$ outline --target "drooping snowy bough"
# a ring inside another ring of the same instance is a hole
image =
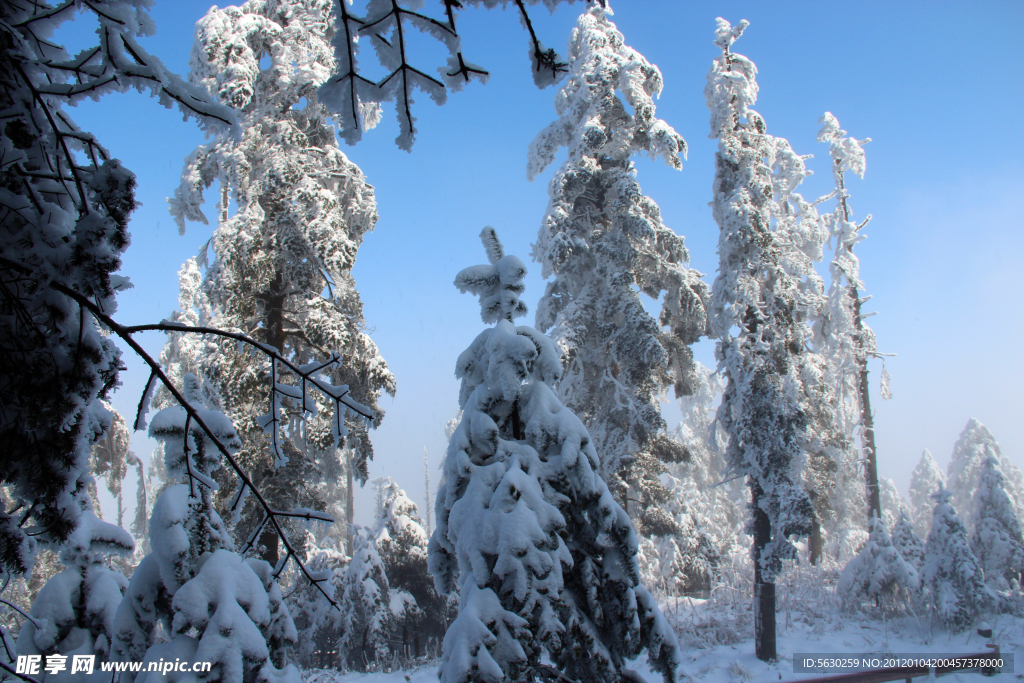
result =
[[[638,679],[625,663],[646,648],[652,665],[668,682],[677,680],[679,653],[675,637],[649,592],[638,583],[637,537],[625,512],[614,500],[598,472],[599,457],[583,423],[559,401],[551,386],[562,372],[555,342],[528,326],[515,326],[512,321],[527,312],[520,298],[526,268],[516,256],[505,256],[493,228],[485,228],[481,236],[491,264],[464,268],[454,281],[459,290],[480,296],[483,322],[495,325],[481,333],[459,357],[455,374],[463,380],[459,398],[464,416],[451,439],[436,505],[437,527],[429,544],[429,564],[439,593],[460,592],[459,614],[444,638],[441,683],[549,679],[560,671],[570,678],[599,683]]]
[[[529,149],[527,175],[531,180],[550,165],[561,148],[568,148],[568,158],[549,183],[549,204],[532,255],[549,282],[537,308],[536,327],[556,340],[565,369],[556,386],[557,398],[583,420],[601,457],[600,471],[620,502],[628,497],[640,502],[630,513],[641,535],[678,535],[679,527],[663,509],[669,495],[659,478],[665,463],[683,460],[686,451],[666,436],[658,399],[672,386],[677,396],[693,394],[697,381],[690,346],[706,333],[707,288],[698,272],[685,267],[689,256],[683,238],[663,223],[658,204],[642,193],[631,157],[645,153],[679,170],[687,150],[684,139],[655,114],[654,99],[664,87],[660,70],[629,46],[609,18],[611,10],[595,4],[580,16],[568,43],[569,77],[554,99],[558,118],[537,135]],[[658,319],[646,311],[641,293],[661,302]]]

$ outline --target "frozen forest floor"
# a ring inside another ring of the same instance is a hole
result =
[[[682,672],[686,683],[772,683],[820,677],[824,673],[794,673],[793,654],[812,653],[824,656],[873,655],[946,655],[984,652],[986,641],[973,630],[951,633],[937,626],[931,630],[928,618],[903,617],[888,619],[873,616],[844,614],[837,610],[828,612],[783,607],[777,614],[779,662],[767,664],[755,658],[750,609],[733,609],[721,602],[680,598],[661,605],[667,618],[675,625],[683,652]],[[335,671],[310,670],[303,673],[306,683],[435,683],[437,679],[437,662],[412,669],[387,673],[339,673]],[[1002,654],[1024,655],[1024,618],[1003,615],[989,621]],[[1003,673],[994,678],[987,678],[978,673],[951,674],[942,678],[949,683],[1021,683],[1024,679],[1024,661],[1016,661],[1013,673]],[[643,654],[635,663],[634,669],[651,683],[661,683],[661,676],[650,669]]]

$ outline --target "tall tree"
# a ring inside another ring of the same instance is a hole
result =
[[[863,147],[870,139],[857,140],[848,136],[831,113],[826,112],[821,119],[823,126],[818,135],[818,140],[829,144],[837,204],[833,213],[824,217],[831,239],[835,241],[835,252],[830,266],[831,284],[828,296],[827,314],[820,320],[823,344],[836,371],[834,381],[837,391],[837,413],[851,435],[856,424],[862,445],[867,501],[866,520],[883,515],[877,468],[877,452],[872,411],[870,401],[868,360],[880,357],[873,332],[866,324],[862,306],[870,297],[860,297],[863,285],[859,278],[859,262],[853,251],[853,246],[865,238],[859,231],[872,219],[870,215],[858,225],[852,222],[852,213],[845,178],[846,172],[852,172],[863,178],[866,169]],[[888,377],[883,364],[881,394],[883,399],[889,396]]]
[[[785,255],[772,229],[773,193],[771,170],[775,147],[761,116],[751,108],[757,98],[756,68],[750,60],[731,51],[732,44],[749,24],[742,20],[735,28],[719,17],[715,43],[721,50],[709,73],[705,95],[711,114],[711,137],[719,139],[714,184],[713,215],[720,228],[719,271],[712,289],[710,322],[721,372],[728,381],[717,417],[729,436],[726,458],[733,476],[746,476],[751,493],[755,602],[755,649],[759,660],[776,660],[774,580],[783,560],[795,557],[796,550],[788,538],[810,533],[813,507],[800,481],[801,452],[808,421],[798,402],[803,390],[796,356],[804,351],[805,329],[798,319],[802,306],[800,286],[784,266]]]
[[[683,239],[664,224],[657,204],[641,192],[631,157],[644,152],[680,170],[687,143],[669,125],[655,117],[654,99],[664,87],[660,71],[626,43],[609,18],[611,10],[594,5],[580,17],[568,44],[569,77],[556,96],[557,118],[530,144],[527,174],[533,180],[565,146],[569,156],[549,184],[549,205],[532,255],[549,281],[536,313],[536,327],[551,334],[562,355],[564,371],[556,390],[560,401],[583,420],[601,458],[601,472],[621,503],[634,498],[637,504],[627,507],[642,535],[677,533],[679,529],[661,509],[669,494],[659,480],[664,461],[679,461],[684,454],[678,443],[665,435],[659,399],[670,385],[678,396],[693,393],[695,381],[691,345],[706,332],[706,288],[699,273],[684,267],[688,256]],[[661,302],[658,320],[645,310],[640,292]]]
[[[916,533],[922,537],[927,537],[932,519],[932,505],[931,495],[945,485],[945,477],[932,456],[929,450],[925,448],[911,476],[909,492],[910,511]]]
[[[932,526],[926,542],[924,564],[922,578],[929,591],[934,612],[947,627],[961,629],[969,625],[974,617],[996,605],[996,596],[985,583],[982,567],[969,545],[967,531],[951,502],[951,492],[941,487],[932,497],[935,502]]]
[[[948,490],[952,497],[952,502],[961,512],[961,518],[969,534],[973,532],[976,524],[977,500],[985,462],[988,457],[995,457],[1000,464],[1005,478],[1005,489],[1019,518],[1024,518],[1024,477],[1011,461],[1004,461],[1000,446],[991,431],[977,419],[971,418],[961,433],[955,445],[947,470]]]
[[[1000,470],[999,461],[994,455],[989,455],[983,462],[980,483],[976,497],[975,528],[970,537],[970,544],[984,571],[986,581],[990,587],[1005,590],[1015,583],[1018,590],[1024,583],[1024,539],[1021,522],[1005,490],[1005,478]]]
[[[506,255],[492,227],[480,234],[490,263],[465,269],[456,276],[456,287],[480,296],[482,320],[495,326],[483,331],[459,357],[455,374],[462,379],[459,404],[465,413],[450,442],[436,508],[437,526],[429,544],[429,562],[438,593],[460,592],[459,614],[445,635],[440,676],[443,683],[456,683],[559,676],[540,661],[545,654],[566,677],[598,683],[636,679],[626,664],[646,647],[651,664],[668,682],[677,680],[679,653],[676,639],[649,592],[639,584],[636,535],[625,512],[615,501],[598,472],[599,460],[595,445],[579,418],[560,403],[552,387],[562,370],[554,341],[529,326],[515,326],[512,321],[527,312],[521,299],[525,266],[516,256]]]
[[[202,283],[214,326],[248,332],[300,365],[336,352],[343,362],[332,371],[332,383],[351,385],[355,399],[382,416],[375,403],[381,392],[395,393],[394,379],[365,330],[361,303],[351,272],[360,243],[378,220],[373,192],[360,171],[339,149],[326,111],[315,95],[334,67],[330,0],[251,0],[240,7],[214,8],[198,23],[189,79],[208,88],[237,111],[242,125],[241,137],[221,136],[191,153],[170,208],[182,231],[186,220],[208,222],[201,210],[204,189],[218,181],[223,191],[219,219],[211,244],[216,257],[207,269]],[[239,428],[244,445],[238,459],[253,469],[254,481],[274,504],[323,507],[326,491],[316,487],[338,457],[329,419],[301,420],[307,406],[285,399],[285,420],[258,421],[267,403],[266,377],[253,372],[246,355],[225,342],[204,360],[202,371],[219,394],[224,409]],[[358,419],[347,426],[353,432],[344,451],[349,523],[354,509],[351,500],[354,480],[364,484],[372,449],[364,422]],[[265,558],[273,564],[278,560],[277,535],[269,528],[262,537]],[[259,516],[254,509],[243,524],[251,532]],[[329,481],[323,489],[339,488],[340,481]],[[238,211],[229,216],[229,201],[234,201]]]
[[[167,106],[177,105],[212,130],[233,120],[229,111],[166,70],[160,60],[141,47],[135,37],[154,30],[145,3],[116,0],[97,0],[88,4],[16,0],[0,3],[0,117],[3,133],[0,138],[0,339],[0,441],[4,444],[0,480],[10,487],[18,514],[0,513],[0,564],[10,572],[23,573],[31,567],[35,541],[57,544],[70,536],[83,511],[78,499],[86,490],[91,446],[110,425],[100,401],[116,384],[121,358],[113,340],[102,333],[91,310],[116,311],[116,293],[130,286],[127,278],[116,274],[129,241],[127,219],[135,207],[135,177],[90,134],[76,125],[64,106],[112,92],[133,89],[154,94]],[[71,57],[52,33],[80,9],[97,22],[97,43]]]

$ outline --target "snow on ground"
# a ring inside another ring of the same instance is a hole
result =
[[[756,659],[749,616],[742,611],[723,608],[722,603],[680,598],[662,606],[668,618],[679,629],[684,662],[682,668],[685,683],[769,683],[821,677],[822,673],[794,673],[792,654],[800,652],[836,656],[856,654],[922,654],[945,655],[984,652],[986,641],[972,630],[953,635],[937,627],[930,633],[927,617],[886,620],[837,613],[815,614],[782,607],[777,616],[779,662],[767,664]],[[1001,616],[989,622],[1003,654],[1014,652],[1016,659],[1014,673],[1004,673],[991,680],[973,672],[943,676],[944,683],[1019,683],[1024,680],[1024,617]],[[436,683],[437,663],[408,670],[388,673],[342,674],[332,671],[304,671],[305,683]],[[651,672],[643,655],[635,664],[635,668],[649,683],[660,683],[661,675]],[[698,647],[695,641],[703,634],[711,641],[728,640],[742,633],[747,634],[737,642],[720,642],[712,647]],[[914,679],[920,683],[927,683],[927,677]]]

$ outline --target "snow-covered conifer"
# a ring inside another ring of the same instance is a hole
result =
[[[165,69],[159,59],[140,46],[135,37],[155,30],[145,2],[122,0],[53,3],[44,1],[0,3],[0,120],[4,121],[0,144],[0,205],[0,326],[3,330],[5,358],[0,368],[0,440],[4,448],[0,476],[21,509],[17,516],[0,513],[0,565],[16,574],[30,569],[36,540],[56,547],[75,530],[83,505],[77,499],[87,490],[90,448],[110,424],[100,400],[116,385],[121,359],[113,340],[102,334],[89,310],[116,311],[116,293],[131,286],[127,278],[116,274],[129,241],[127,223],[134,206],[135,177],[90,134],[78,128],[64,106],[129,88],[156,95],[165,106],[177,104],[186,116],[193,115],[211,129],[231,121],[231,113]],[[98,41],[72,58],[52,33],[80,10],[98,22]]]
[[[63,546],[59,556],[66,569],[52,577],[41,589],[33,602],[29,619],[24,622],[17,643],[17,655],[64,655],[70,663],[74,655],[96,655],[103,661],[109,659],[114,630],[114,617],[128,582],[122,573],[105,566],[110,554],[130,555],[134,548],[131,536],[123,529],[98,519],[92,510],[82,510],[75,530]],[[64,672],[43,673],[39,679],[47,681],[70,680],[70,664]]]
[[[668,494],[659,480],[664,461],[677,461],[683,456],[675,441],[666,437],[658,399],[670,385],[679,397],[694,391],[694,368],[690,345],[706,332],[706,288],[697,272],[684,267],[688,258],[683,239],[663,223],[658,205],[640,191],[631,157],[645,153],[679,170],[687,148],[684,139],[655,115],[654,98],[663,90],[661,72],[627,44],[610,19],[611,9],[595,4],[580,16],[569,42],[569,77],[556,96],[555,108],[559,118],[542,131],[530,145],[527,172],[531,180],[551,164],[561,146],[568,148],[568,158],[550,182],[548,208],[532,254],[549,282],[537,308],[536,325],[541,332],[550,332],[562,355],[564,372],[556,387],[559,400],[583,420],[601,458],[601,472],[619,500],[636,500],[628,509],[641,535],[674,533],[678,530],[662,509]],[[640,293],[662,302],[658,320],[645,310]]]
[[[212,679],[235,683],[253,680],[258,676],[296,683],[300,680],[297,668],[285,662],[285,648],[296,640],[296,632],[269,564],[259,559],[244,559],[233,551],[233,542],[213,504],[214,472],[221,466],[221,456],[210,437],[183,406],[172,406],[159,411],[150,422],[150,435],[161,440],[170,485],[157,497],[149,524],[151,552],[139,563],[114,618],[114,636],[111,660],[122,661],[186,660],[212,662]],[[230,454],[237,451],[242,444],[233,425],[222,413],[204,407],[200,379],[188,372],[183,379],[185,400]],[[136,683],[156,678],[144,667]],[[158,625],[170,641],[156,642]]]
[[[881,517],[887,528],[893,528],[901,512],[905,507],[903,499],[898,490],[895,484],[891,478],[879,478],[879,485],[881,505],[882,512]]]
[[[927,537],[932,519],[933,507],[931,496],[941,487],[945,486],[945,476],[933,458],[929,450],[925,449],[922,453],[921,457],[911,476],[909,492],[909,507],[915,530],[918,536]]]
[[[996,456],[990,455],[983,461],[979,487],[976,496],[975,527],[970,538],[970,544],[984,571],[987,583],[996,590],[1007,590],[1015,581],[1018,587],[1024,584],[1024,536],[1022,536],[1021,523],[1005,490],[1005,481]]]
[[[169,204],[181,230],[187,220],[208,222],[201,209],[204,189],[218,181],[223,191],[212,246],[215,258],[205,271],[202,286],[213,326],[246,331],[301,366],[336,352],[343,362],[329,370],[333,385],[351,385],[353,398],[383,416],[375,405],[381,391],[394,392],[394,379],[364,328],[361,302],[351,273],[361,241],[378,220],[374,193],[361,172],[339,149],[327,113],[315,95],[334,67],[331,0],[251,0],[239,7],[212,8],[198,24],[190,65],[190,81],[205,86],[237,111],[242,124],[241,138],[223,135],[198,148],[187,158],[181,184]],[[238,455],[267,499],[276,506],[325,507],[326,489],[339,489],[336,479],[323,488],[325,470],[339,469],[331,462],[345,456],[346,492],[351,500],[354,480],[365,481],[372,449],[363,420],[354,420],[346,428],[352,433],[340,454],[336,447],[327,397],[315,396],[320,408],[311,415],[307,406],[284,399],[285,418],[267,423],[268,437],[256,418],[267,413],[268,387],[264,373],[252,371],[249,355],[225,344],[204,354],[202,373],[220,396],[223,409],[239,427],[244,447]],[[268,531],[262,539],[265,559],[277,560],[277,536]],[[240,529],[247,533],[259,522],[258,510],[244,516]],[[235,202],[237,213],[229,216],[229,202]],[[264,56],[270,63],[264,70],[259,63]],[[273,381],[289,383],[286,373]]]
[[[775,636],[774,578],[783,560],[795,557],[796,549],[788,538],[809,534],[814,510],[800,480],[801,448],[806,439],[807,418],[799,403],[803,390],[797,356],[803,351],[806,334],[798,319],[805,308],[800,282],[783,266],[785,248],[772,230],[773,188],[771,173],[776,147],[761,116],[751,108],[757,98],[756,67],[746,58],[731,52],[731,45],[749,24],[744,20],[734,27],[719,17],[715,43],[721,50],[708,75],[705,97],[711,112],[711,137],[719,139],[714,186],[713,215],[721,230],[719,245],[720,268],[711,292],[710,323],[721,371],[727,382],[717,417],[729,436],[726,457],[732,476],[745,476],[751,491],[753,550],[756,601],[755,646],[757,656],[765,661],[776,659]]]
[[[341,582],[342,594],[340,598],[341,620],[341,634],[339,648],[348,668],[364,672],[386,654],[388,637],[393,624],[392,598],[387,576],[377,548],[378,538],[373,529],[357,526],[353,529],[354,551]]]
[[[924,566],[925,544],[915,531],[914,526],[905,511],[901,510],[892,534],[893,545],[905,560],[920,573]]]
[[[968,533],[973,533],[976,524],[977,500],[985,461],[990,456],[996,458],[1005,477],[1005,489],[1016,511],[1018,519],[1024,518],[1024,478],[1019,470],[1009,461],[1004,461],[1000,447],[991,431],[977,419],[971,418],[960,435],[955,445],[947,470],[947,485],[952,498],[952,502],[961,512],[961,516]]]
[[[567,677],[599,683],[632,679],[626,662],[646,648],[653,667],[669,681],[677,680],[679,654],[676,639],[649,592],[638,583],[637,537],[624,510],[614,500],[599,473],[599,456],[582,421],[560,403],[552,387],[562,370],[556,343],[529,326],[515,326],[512,321],[527,312],[521,299],[525,264],[504,252],[492,227],[481,234],[490,263],[463,269],[454,280],[459,290],[480,296],[483,322],[495,325],[483,331],[459,357],[455,373],[462,381],[460,400],[463,417],[451,439],[436,504],[436,527],[429,546],[429,564],[439,593],[460,592],[459,613],[444,638],[441,683],[514,680],[540,672],[544,655]]]
[[[981,564],[969,546],[966,528],[951,503],[951,491],[941,488],[931,496],[935,503],[931,528],[926,544],[922,579],[929,592],[933,610],[940,620],[950,628],[961,629],[969,625],[974,617],[995,605],[996,596],[986,585]]]
[[[402,642],[403,658],[422,657],[430,640],[440,642],[451,619],[447,597],[438,595],[431,580],[427,555],[429,538],[418,515],[417,507],[394,481],[388,477],[383,487],[382,513],[377,522],[377,548],[386,573],[390,590],[390,604],[393,616],[392,642]]]
[[[296,658],[304,668],[326,668],[337,667],[341,664],[337,657],[338,643],[341,636],[341,611],[330,604],[321,591],[307,582],[299,584],[290,594],[288,600],[290,612],[293,616],[297,633]],[[344,576],[349,558],[334,547],[318,547],[315,540],[306,544],[307,555],[306,560],[307,569],[318,576],[329,577],[319,585],[334,599],[341,596]]]
[[[859,226],[853,222],[845,175],[849,171],[863,178],[866,167],[863,145],[870,142],[870,138],[858,140],[848,136],[831,113],[822,115],[818,141],[828,143],[835,186],[836,205],[833,213],[822,216],[822,221],[836,249],[829,267],[831,279],[825,307],[815,323],[817,346],[829,360],[832,372],[830,380],[836,392],[835,411],[837,422],[851,438],[858,436],[862,446],[863,473],[866,485],[867,513],[862,516],[869,520],[874,514],[883,515],[877,471],[877,455],[868,381],[868,360],[879,356],[874,334],[864,321],[861,308],[868,298],[859,296],[864,284],[859,279],[859,261],[852,248],[865,237],[859,232],[871,219],[870,214]],[[884,399],[889,396],[888,377],[883,365],[881,377],[881,394]],[[841,484],[840,495],[852,489],[844,480]],[[853,451],[848,448],[844,455],[847,460]],[[842,468],[842,472],[850,472],[850,467]]]
[[[865,600],[873,601],[875,605],[887,610],[897,608],[906,603],[917,591],[920,585],[919,571],[900,554],[888,532],[884,521],[875,516],[871,522],[868,542],[856,557],[849,562],[841,574],[837,589],[840,597],[847,609],[858,609]]]

